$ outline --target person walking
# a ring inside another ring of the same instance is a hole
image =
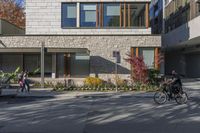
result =
[[[28,79],[28,72],[27,69],[23,75],[24,88],[26,88],[26,91],[29,92],[30,92],[30,87]]]
[[[16,91],[19,92],[21,90],[22,93],[24,91],[24,87],[23,78],[24,72],[22,70],[22,72],[18,74],[18,81],[20,88]]]

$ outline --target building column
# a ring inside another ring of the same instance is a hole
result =
[[[80,2],[78,2],[77,5],[77,20],[76,18],[77,22],[76,21],[77,25],[75,26],[80,27]]]
[[[52,78],[56,77],[54,78],[58,77],[55,75],[57,75],[56,71],[57,67],[56,68],[57,62],[56,64],[57,60],[56,57],[57,59],[56,54],[57,53],[53,53],[52,56]]]
[[[44,78],[45,74],[44,76],[45,72],[44,62],[45,56],[45,42],[42,42],[41,49],[40,58],[41,58],[40,62],[41,60],[41,66],[40,64],[41,70],[41,88],[44,88],[45,81],[44,80],[45,76]]]
[[[23,71],[24,69],[24,54],[22,52],[21,55],[20,59],[21,63],[20,62],[21,66],[20,64],[20,70]]]

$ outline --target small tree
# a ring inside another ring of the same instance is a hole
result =
[[[127,54],[128,58],[126,59],[125,60],[131,64],[132,70],[132,78],[134,82],[139,83],[147,83],[148,77],[148,69],[144,62],[144,61],[143,57],[140,57],[132,56],[129,54]]]
[[[13,24],[14,24],[19,27],[24,28],[25,26],[25,16],[24,9],[23,5],[25,4],[22,3],[15,0],[0,0],[0,18],[5,20]]]

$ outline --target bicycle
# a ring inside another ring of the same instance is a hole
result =
[[[188,100],[188,96],[186,92],[184,92],[182,88],[176,88],[172,89],[172,97],[170,94],[171,84],[166,83],[162,83],[164,84],[161,84],[160,89],[160,91],[156,92],[154,95],[154,99],[155,103],[160,104],[162,104],[166,103],[167,100],[170,100],[168,101],[175,99],[175,101],[179,104],[186,104]]]

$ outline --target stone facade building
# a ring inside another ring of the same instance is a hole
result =
[[[45,44],[45,76],[49,77],[58,78],[78,77],[95,76],[105,79],[111,78],[115,72],[116,64],[113,55],[114,50],[118,54],[121,60],[118,64],[118,73],[124,78],[129,78],[131,66],[123,59],[127,58],[127,54],[130,53],[134,56],[143,56],[146,64],[150,68],[158,68],[157,56],[161,45],[161,37],[152,35],[151,32],[151,28],[149,25],[149,8],[150,0],[116,0],[75,0],[71,1],[67,0],[26,0],[26,35],[10,36],[0,35],[0,69],[7,71],[13,71],[18,65],[23,69],[27,69],[31,72],[40,67],[40,53],[41,45]]]

